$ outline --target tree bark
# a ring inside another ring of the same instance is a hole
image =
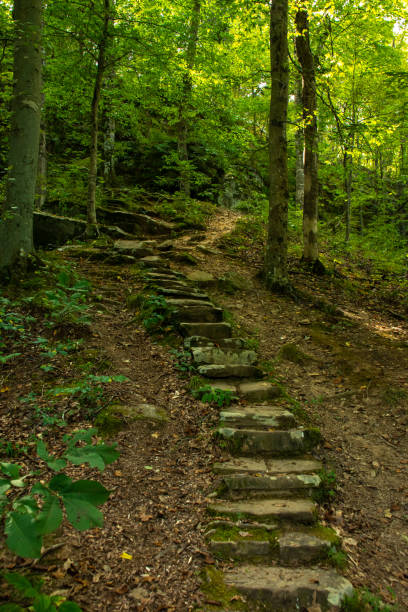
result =
[[[9,157],[9,168],[6,199],[0,222],[0,269],[11,267],[20,255],[27,255],[33,251],[33,214],[39,145],[41,105],[41,32],[42,28],[41,9],[41,0],[15,0],[13,15],[15,26],[14,57],[13,75],[14,79]]]
[[[188,111],[190,106],[192,87],[192,81],[191,72],[195,64],[200,20],[201,0],[194,0],[193,3],[190,27],[189,38],[186,51],[186,70],[183,76],[182,89],[179,110],[179,119],[177,128],[178,146],[178,159],[180,163],[180,190],[189,198],[191,194],[191,171],[189,167],[188,138],[189,127],[188,116]]]
[[[88,187],[87,229],[87,235],[91,236],[98,232],[96,209],[96,195],[97,173],[98,151],[99,113],[99,105],[106,64],[106,55],[108,40],[109,28],[109,24],[111,17],[111,0],[104,0],[104,4],[103,27],[100,40],[98,47],[97,69],[93,92],[91,107],[91,120],[90,143],[89,154],[90,152],[90,161]]]
[[[284,291],[288,286],[287,269],[287,249],[288,193],[287,148],[286,130],[288,99],[288,83],[289,77],[287,31],[288,15],[288,0],[272,0],[270,8],[270,48],[271,70],[271,93],[269,123],[269,169],[270,185],[268,231],[265,262],[265,274],[268,287]]]
[[[295,19],[297,32],[296,41],[296,52],[302,68],[302,99],[305,142],[304,181],[303,235],[303,259],[308,262],[313,263],[318,260],[318,245],[317,236],[318,214],[318,182],[317,159],[317,125],[316,112],[317,108],[316,97],[316,86],[314,60],[310,45],[308,13],[303,7],[297,11]]]
[[[303,210],[304,200],[304,130],[302,126],[298,126],[296,130],[295,137],[296,172],[296,191],[295,198],[297,207]],[[298,109],[302,107],[302,81],[301,77],[297,77],[295,84],[295,104]]]

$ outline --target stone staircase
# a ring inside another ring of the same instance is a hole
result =
[[[140,260],[149,290],[163,296],[173,309],[175,321],[198,372],[212,388],[231,392],[239,399],[238,403],[220,410],[220,421],[216,434],[221,444],[230,454],[228,461],[214,464],[214,471],[218,478],[218,487],[208,507],[209,522],[205,533],[211,553],[220,560],[233,562],[222,575],[223,585],[237,594],[229,603],[222,602],[222,608],[210,606],[204,610],[263,610],[273,612],[332,611],[340,609],[342,600],[353,591],[352,585],[329,566],[329,550],[340,543],[334,531],[318,524],[318,509],[312,494],[319,488],[321,464],[310,454],[321,439],[316,429],[298,426],[293,413],[272,403],[281,394],[275,385],[262,379],[263,373],[257,365],[257,354],[246,347],[242,339],[232,337],[231,325],[223,321],[223,311],[211,302],[210,298],[184,275],[171,269],[163,257],[147,256]],[[207,593],[211,585],[204,584]]]

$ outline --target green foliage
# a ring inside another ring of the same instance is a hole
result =
[[[170,352],[173,356],[176,362],[175,368],[183,373],[194,373],[197,369],[195,365],[192,361],[192,357],[190,351],[173,349]]]
[[[97,413],[108,405],[109,401],[106,397],[107,386],[113,382],[127,382],[129,379],[122,375],[111,376],[87,374],[83,379],[64,386],[58,386],[48,389],[41,397],[32,392],[20,400],[23,403],[30,405],[34,412],[34,417],[41,420],[43,425],[47,426],[65,426],[68,418],[81,411],[86,418],[93,418]]]
[[[347,555],[345,552],[339,549],[335,546],[331,546],[328,552],[328,558],[330,563],[335,567],[339,569],[344,569],[347,565],[348,560]]]
[[[216,209],[214,203],[188,198],[183,193],[178,193],[173,197],[168,197],[160,202],[155,206],[155,212],[165,219],[175,221],[180,228],[186,228],[205,229],[207,220],[214,214]]]
[[[41,592],[41,582],[36,586],[25,576],[19,573],[4,573],[3,578],[25,599],[30,601],[28,607],[23,607],[15,603],[11,603],[0,605],[0,612],[23,612],[27,610],[34,612],[57,612],[58,609],[61,612],[82,612],[82,609],[75,603],[65,599],[59,595],[47,595]]]
[[[320,504],[331,503],[334,499],[336,495],[337,489],[337,478],[334,470],[326,470],[324,469],[319,472],[320,482],[319,488],[314,491],[313,497],[316,502]]]
[[[209,385],[206,385],[192,391],[192,395],[197,399],[205,403],[214,404],[221,408],[221,407],[225,406],[229,406],[234,400],[238,400],[238,397],[231,391],[214,388]]]
[[[393,605],[385,604],[380,598],[380,597],[372,593],[367,589],[355,589],[352,596],[346,596],[342,604],[341,612],[397,612],[397,605]]]
[[[145,328],[150,333],[160,333],[164,331],[170,331],[171,327],[171,319],[174,309],[166,302],[165,298],[159,295],[152,294],[145,296],[141,296],[141,300],[140,317]]]
[[[249,253],[255,249],[262,254],[266,238],[266,224],[263,216],[248,216],[239,218],[233,230],[223,235],[219,240],[219,246],[225,250],[231,255],[239,255],[246,252]]]
[[[21,477],[22,466],[14,463],[0,463],[0,471],[4,477],[0,481],[0,515],[4,521],[4,531],[8,548],[16,554],[23,557],[36,558],[40,557],[44,535],[55,532],[63,520],[63,507],[69,522],[79,531],[103,525],[103,517],[98,507],[108,499],[109,493],[98,481],[84,480],[74,481],[62,472],[70,462],[76,465],[86,463],[102,471],[106,466],[116,460],[119,454],[114,445],[96,444],[92,443],[92,436],[96,433],[96,429],[74,431],[72,435],[66,434],[63,439],[67,448],[60,458],[50,454],[44,442],[40,440],[37,444],[37,454],[50,470],[55,471],[56,475],[45,484],[43,479],[34,479],[34,475],[31,471]],[[22,489],[21,494],[14,489]],[[7,495],[11,490],[13,495]],[[27,484],[26,479],[32,483]]]

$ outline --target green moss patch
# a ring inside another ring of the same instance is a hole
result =
[[[209,566],[204,568],[200,574],[201,580],[201,589],[207,597],[209,603],[205,605],[206,612],[215,611],[219,612],[222,608],[231,611],[247,611],[248,608],[244,598],[237,590],[225,584],[223,572],[214,567]]]
[[[217,541],[232,541],[234,542],[250,540],[263,541],[267,541],[273,544],[277,544],[279,532],[276,530],[269,530],[261,528],[250,528],[244,527],[223,525],[216,528],[208,533],[208,537],[212,540]]]

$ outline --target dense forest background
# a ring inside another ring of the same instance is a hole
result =
[[[98,207],[111,203],[137,207],[155,200],[158,214],[168,218],[200,217],[217,205],[231,206],[248,213],[249,234],[262,232],[268,209],[268,124],[270,89],[269,30],[268,2],[193,0],[142,2],[107,0],[65,2],[53,1],[44,6],[42,49],[43,79],[41,136],[36,206],[62,215],[86,217],[86,200],[94,198]],[[288,156],[290,197],[289,222],[291,248],[300,256],[301,246],[303,129],[307,123],[301,111],[301,68],[296,53],[295,15],[301,5],[308,13],[316,84],[317,108],[319,196],[321,244],[339,255],[354,250],[401,273],[405,265],[408,230],[408,127],[406,5],[400,2],[321,2],[291,4],[288,30],[289,52]],[[0,196],[5,199],[10,109],[13,79],[13,34],[11,2],[0,4]]]

